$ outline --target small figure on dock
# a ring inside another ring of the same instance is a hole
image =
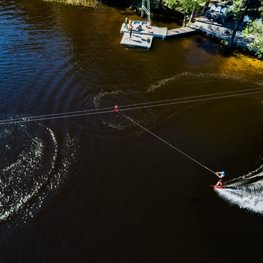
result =
[[[215,174],[219,179],[220,180],[216,183],[215,187],[222,187],[223,186],[223,182],[222,181],[225,176],[225,172],[223,171],[219,171],[221,172],[215,172]]]
[[[120,111],[120,109],[118,105],[115,105],[113,109],[113,112],[119,113]]]
[[[138,30],[139,32],[142,31],[142,26],[140,25],[135,29]]]
[[[124,21],[125,27],[126,28],[128,29],[129,20],[128,17],[125,17],[125,23]]]
[[[132,32],[133,28],[132,23],[132,19],[131,21],[130,19],[128,28],[129,32],[129,37],[131,40],[132,36]]]

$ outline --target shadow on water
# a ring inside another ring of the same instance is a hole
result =
[[[194,38],[194,39],[198,46],[199,47],[203,49],[207,52],[213,55],[219,55],[227,58],[228,57],[232,56],[234,52],[219,42],[218,40],[204,37],[200,36],[198,36]]]

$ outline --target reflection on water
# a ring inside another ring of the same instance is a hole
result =
[[[263,72],[263,65],[262,61],[258,60],[258,59],[239,54],[234,54],[234,55],[227,58],[223,61],[220,70],[219,68],[220,72],[232,75],[243,76],[244,76],[244,78],[248,77],[247,74],[248,67],[250,72]],[[262,84],[262,80],[261,78],[261,82]]]

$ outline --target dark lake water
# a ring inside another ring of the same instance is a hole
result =
[[[130,49],[119,45],[121,36],[119,30],[125,14],[122,10],[105,5],[92,8],[62,5],[36,0],[0,0],[0,119],[23,118],[24,122],[13,124],[0,121],[0,262],[218,262],[253,262],[262,260],[261,246],[263,239],[262,192],[258,190],[256,199],[247,200],[245,194],[236,193],[234,198],[222,198],[208,186],[216,182],[216,177],[208,171],[172,149],[133,124],[119,114],[113,113],[28,122],[29,116],[34,116],[125,105],[168,99],[193,97],[201,95],[263,88],[263,62],[237,53],[231,54],[217,43],[198,35],[176,39],[160,40],[154,39],[152,50]],[[151,108],[124,112],[129,117],[182,150],[214,171],[224,169],[229,179],[245,175],[262,166],[263,152],[263,92],[254,95],[184,103],[165,107]],[[174,23],[158,23],[169,28],[176,27]]]

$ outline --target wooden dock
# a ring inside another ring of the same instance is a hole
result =
[[[200,18],[196,18],[194,23],[190,27],[206,34],[207,36],[216,38],[223,41],[223,43],[227,43],[230,39],[232,34],[232,30],[217,23],[209,20],[207,18],[201,17]],[[248,50],[249,39],[245,38],[242,34],[242,33],[238,31],[234,40],[234,44],[238,47],[240,47],[243,49]]]
[[[155,37],[164,39],[167,35],[168,30],[166,27],[162,27],[152,26],[149,22],[143,21],[135,20],[133,21],[132,22],[133,32],[138,33],[143,35],[147,35]],[[128,27],[123,22],[120,32],[123,33],[128,32]]]
[[[150,22],[136,20],[132,21],[132,37],[130,38],[128,27],[125,23],[122,24],[120,32],[123,33],[123,36],[120,43],[127,46],[134,47],[151,48],[152,43],[154,37],[161,38],[174,37],[181,36],[193,33],[198,31],[203,33],[210,37],[214,37],[222,41],[222,43],[228,43],[232,34],[232,30],[223,26],[204,17],[195,18],[195,22],[188,26],[169,30],[165,27],[152,26]],[[244,49],[248,50],[248,45],[251,41],[243,36],[242,36],[241,32],[238,32],[234,41],[235,45]]]
[[[188,27],[183,27],[169,30],[165,27],[162,27],[152,26],[150,22],[145,21],[133,20],[132,23],[132,37],[130,38],[128,26],[124,22],[122,25],[120,31],[123,35],[123,36],[120,43],[127,46],[134,47],[151,48],[152,42],[154,37],[159,38],[165,39],[167,37],[173,37],[177,36],[186,35],[195,32],[196,30],[193,26],[193,28],[186,26]]]
[[[124,45],[132,47],[149,48],[147,49],[151,48],[153,37],[154,36],[148,35],[144,35],[139,33],[133,32],[131,38],[129,33],[125,32],[124,34],[123,32],[123,36],[121,40],[121,44]]]
[[[230,30],[227,28],[226,28],[219,24],[210,22],[210,23],[202,21],[196,20],[191,26],[191,28],[195,29],[204,33],[210,36],[213,36],[217,38],[222,40],[226,40],[229,39],[230,35]]]
[[[188,27],[184,27],[168,30],[167,35],[167,37],[174,37],[190,34],[196,32],[196,29],[194,28],[189,27],[187,26]]]

